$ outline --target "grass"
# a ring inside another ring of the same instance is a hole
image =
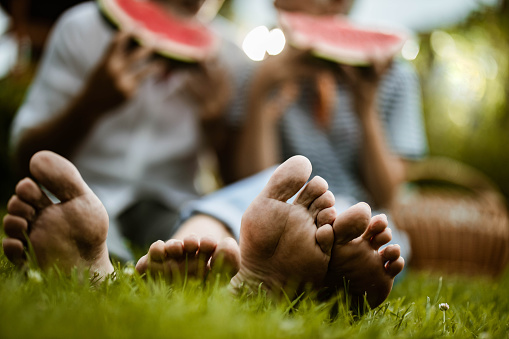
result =
[[[245,294],[234,298],[225,285],[218,281],[205,284],[190,280],[186,285],[172,286],[161,281],[146,280],[134,273],[131,266],[118,266],[116,270],[117,278],[94,286],[75,273],[70,276],[64,276],[55,271],[44,274],[36,270],[21,273],[13,268],[0,251],[0,338],[203,338],[410,338],[454,337],[459,338],[509,338],[509,273],[496,280],[474,278],[443,277],[411,270],[395,287],[388,300],[379,307],[358,318],[348,311],[342,302],[319,303],[311,295],[303,295],[297,304],[290,301],[274,302],[262,295],[256,296]],[[444,316],[438,305],[445,302],[451,306]]]
[[[45,273],[33,268],[21,273],[7,260],[0,247],[0,338],[234,338],[429,338],[442,337],[465,338],[509,338],[509,270],[498,279],[443,276],[433,273],[415,271],[410,268],[404,277],[395,286],[387,301],[377,308],[357,317],[349,311],[341,297],[327,302],[319,302],[312,295],[304,294],[297,300],[273,301],[262,294],[233,296],[224,282],[218,279],[203,283],[191,279],[180,285],[171,285],[163,281],[140,277],[131,265],[116,265],[116,278],[94,284],[76,272],[67,277],[56,270]],[[451,306],[445,313],[439,309],[441,302]]]

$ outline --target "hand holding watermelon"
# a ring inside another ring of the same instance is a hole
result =
[[[302,51],[291,47],[285,49],[281,54],[274,56],[270,56],[261,63],[255,75],[251,86],[252,90],[250,94],[254,105],[266,106],[265,109],[258,110],[264,114],[258,114],[257,118],[263,125],[273,125],[278,121],[285,107],[295,100],[299,93],[299,82],[304,79],[311,79],[320,68],[320,62],[315,58],[310,55],[309,51]]]
[[[91,113],[99,115],[121,104],[126,100],[132,97],[142,82],[147,78],[156,74],[162,74],[167,66],[165,62],[153,58],[153,48],[139,46],[134,48],[128,48],[132,37],[130,33],[120,32],[116,35],[101,61],[92,73],[87,82],[80,98],[84,102],[94,103],[96,108]]]
[[[219,44],[219,38],[205,25],[197,19],[196,15],[204,0],[151,0],[147,1],[131,0],[97,0],[100,9],[109,22],[120,30],[128,30],[133,32],[133,37],[140,45],[151,46],[156,53],[171,59],[187,62],[201,62],[216,55]]]
[[[348,84],[352,94],[352,98],[355,109],[357,113],[362,115],[366,112],[368,107],[374,106],[376,103],[376,97],[380,81],[385,73],[390,67],[392,63],[392,57],[391,59],[381,60],[371,60],[369,66],[359,67],[339,64],[338,67],[339,77]]]
[[[309,50],[317,57],[343,64],[358,66],[366,66],[375,61],[384,62],[394,57],[401,49],[407,38],[407,33],[397,31],[376,29],[353,24],[346,16],[333,14],[319,15],[302,12],[289,12],[279,11],[279,22],[290,44],[298,49]]]
[[[216,59],[212,59],[205,62],[199,63],[189,69],[186,85],[187,92],[193,97],[195,101],[200,107],[201,116],[202,120],[207,121],[214,120],[222,116],[225,112],[226,108],[230,101],[232,94],[230,79],[223,66]]]
[[[311,0],[274,0],[274,6],[280,10],[296,12],[304,12],[310,14],[317,15],[321,15],[335,13],[340,13],[345,14],[349,12],[353,4],[354,0],[321,0],[317,1]]]

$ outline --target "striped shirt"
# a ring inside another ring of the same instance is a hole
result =
[[[281,119],[279,127],[281,140],[281,162],[294,155],[305,155],[313,164],[313,174],[323,177],[329,184],[329,189],[337,196],[345,196],[356,201],[372,202],[370,196],[362,182],[360,167],[360,161],[362,153],[362,130],[359,119],[353,108],[349,87],[345,83],[337,82],[336,91],[336,105],[330,121],[329,128],[325,129],[316,124],[314,116],[314,87],[303,83],[300,98],[289,107]],[[384,76],[379,86],[378,101],[378,112],[385,130],[385,134],[389,146],[394,153],[404,158],[417,159],[427,153],[427,143],[422,116],[420,84],[416,73],[410,64],[402,60],[396,60]],[[245,117],[239,115],[232,118],[240,124]]]

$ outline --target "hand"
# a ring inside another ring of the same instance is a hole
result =
[[[392,58],[385,60],[373,60],[368,67],[357,67],[346,65],[339,65],[339,76],[345,80],[352,90],[353,98],[353,102],[357,113],[362,114],[367,111],[368,106],[375,104],[379,83],[383,76],[390,67],[393,61]]]
[[[103,114],[133,97],[142,82],[149,77],[163,72],[166,66],[165,62],[159,59],[157,60],[153,59],[153,49],[145,46],[138,46],[134,48],[128,48],[132,38],[130,33],[122,32],[118,32],[114,38],[108,50],[89,78],[82,95],[80,99],[95,103],[97,108],[94,113],[99,114]]]
[[[186,84],[186,89],[191,96],[197,101],[201,109],[201,118],[205,121],[215,120],[223,115],[230,100],[232,95],[232,86],[226,70],[218,61],[214,59],[201,64],[196,65],[196,67],[190,68],[190,72]]]
[[[279,86],[287,82],[295,82],[301,79],[306,78],[310,79],[313,78],[315,73],[323,68],[323,64],[322,61],[312,56],[310,50],[299,50],[289,46],[280,54],[276,56],[269,56],[267,59],[263,61],[256,74],[257,80],[260,84],[261,89],[264,89],[265,94],[269,93]]]
[[[327,67],[324,62],[312,56],[309,50],[304,51],[289,47],[283,51],[280,55],[270,57],[263,61],[256,73],[253,83],[250,97],[251,97],[251,106],[260,105],[260,109],[252,112],[259,115],[258,118],[263,120],[264,122],[272,124],[276,123],[289,105],[296,100],[300,92],[299,84],[303,81],[314,81],[317,74],[322,72]]]
[[[310,14],[319,15],[332,15],[340,13],[344,14],[348,13],[353,4],[353,0],[339,0],[331,1],[327,0],[323,1],[294,0],[293,0],[274,0],[274,6],[278,9],[288,11],[295,11],[302,12]]]
[[[265,99],[262,104],[261,109],[265,118],[270,125],[274,126],[280,119],[289,106],[296,100],[300,92],[299,85],[295,82],[291,82],[289,81],[284,83],[278,88],[273,97]]]

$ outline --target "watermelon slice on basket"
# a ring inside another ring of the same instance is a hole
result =
[[[187,62],[201,62],[217,52],[219,42],[218,38],[206,25],[194,18],[184,18],[170,12],[160,4],[154,1],[142,0],[97,0],[102,12],[110,22],[120,29],[131,31],[138,42],[143,45],[154,46],[156,53],[174,59]]]
[[[311,15],[298,12],[289,12],[279,11],[279,21],[289,43],[298,49],[309,49],[316,56],[336,62],[358,66],[369,65],[372,60],[385,60],[397,54],[401,49],[408,37],[405,32],[372,29],[353,24],[345,16],[329,15]]]

